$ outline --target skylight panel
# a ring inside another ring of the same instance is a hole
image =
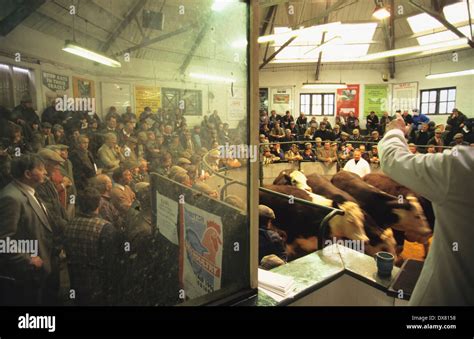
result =
[[[423,13],[413,16],[407,18],[408,23],[410,26],[411,30],[415,33],[417,33],[435,29],[443,27],[443,25],[438,21],[432,17],[425,13]]]
[[[444,7],[443,10],[445,17],[449,22],[454,24],[457,23],[467,21],[469,20],[468,16],[466,0],[462,2],[457,3],[447,6]],[[474,2],[471,1],[470,4],[471,13],[474,12]]]

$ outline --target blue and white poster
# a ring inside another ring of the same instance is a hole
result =
[[[222,267],[223,239],[223,230],[221,217],[215,215],[198,208],[185,204],[184,209],[184,266],[183,270],[184,280],[184,289],[187,297],[192,299],[221,289]]]

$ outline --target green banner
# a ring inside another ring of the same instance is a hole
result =
[[[364,100],[364,109],[363,107],[364,116],[368,116],[371,111],[375,111],[376,115],[382,116],[384,111],[387,110],[388,104],[387,106],[388,96],[388,85],[383,84],[381,85],[365,85]]]

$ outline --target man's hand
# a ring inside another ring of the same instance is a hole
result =
[[[398,112],[396,115],[396,118],[389,123],[386,128],[386,132],[387,131],[394,129],[398,129],[402,131],[405,135],[407,132],[407,127],[405,124],[405,122],[402,117]]]
[[[30,262],[30,264],[34,266],[34,268],[38,270],[42,268],[43,264],[43,260],[38,256],[33,256],[35,257],[31,257]]]

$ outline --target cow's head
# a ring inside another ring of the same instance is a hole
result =
[[[305,190],[309,192],[313,192],[312,191],[311,187],[307,185],[307,179],[305,175],[300,171],[292,171],[289,175],[291,179],[291,185],[303,190]]]
[[[275,185],[290,185],[309,192],[313,192],[312,191],[311,187],[307,185],[307,179],[302,171],[294,170],[284,170],[276,177],[273,183]]]
[[[399,204],[399,208],[395,204],[393,211],[398,217],[397,222],[392,227],[397,230],[404,231],[406,239],[410,241],[415,241],[421,243],[426,243],[433,232],[429,229],[429,224],[419,201],[414,195],[407,195],[406,199],[406,203]]]
[[[365,219],[362,211],[358,204],[354,202],[346,201],[338,207],[345,212],[344,215],[337,215],[332,218],[329,222],[331,230],[331,235],[337,237],[344,237],[353,240],[357,240],[367,242],[369,239],[366,234],[364,228],[364,223]]]
[[[379,229],[378,237],[373,239],[365,245],[365,252],[367,255],[374,256],[378,252],[382,251],[390,253],[397,257],[396,245],[396,241],[391,228],[388,228],[384,230]]]

